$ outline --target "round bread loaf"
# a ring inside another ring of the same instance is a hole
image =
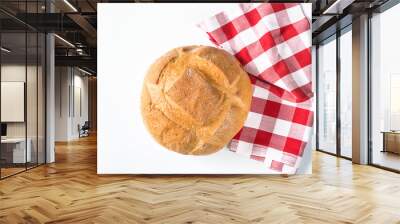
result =
[[[252,89],[248,75],[242,68],[239,62],[229,53],[217,48],[204,46],[187,46],[173,49],[155,61],[151,66],[145,78],[142,92],[141,109],[144,122],[148,130],[158,143],[169,149],[182,154],[195,155],[204,155],[213,153],[224,147],[242,127],[250,108]]]

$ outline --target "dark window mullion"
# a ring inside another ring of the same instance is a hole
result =
[[[316,146],[315,144],[316,149],[319,149],[319,53],[318,55],[319,48],[319,44],[317,44],[315,48],[315,61],[316,65],[315,72],[316,72],[315,76],[315,80],[316,100],[315,99],[316,105],[315,121],[316,123]]]
[[[27,151],[28,144],[27,139],[27,123],[28,125],[27,118],[27,79],[28,67],[27,69],[28,63],[28,27],[26,23],[25,24],[25,85],[24,92],[25,90],[24,97],[24,111],[25,131],[25,170],[27,170],[27,158],[28,160]],[[25,2],[25,21],[27,21],[27,0]]]
[[[367,132],[368,138],[367,136],[368,145],[367,143],[368,152],[367,159],[368,164],[373,164],[373,160],[372,131],[372,96],[371,98],[372,90],[371,80],[372,78],[372,66],[371,62],[372,54],[372,27],[371,23],[372,17],[372,12],[370,11],[368,12],[367,29],[367,45],[368,49],[367,56],[367,67],[368,65],[367,74],[367,118],[368,122],[367,127]]]
[[[36,76],[36,166],[40,165],[39,164],[39,83],[39,78],[38,80],[39,74],[39,34],[40,33],[36,32]],[[39,1],[37,0],[36,3],[36,13],[39,13]]]
[[[337,29],[336,36],[336,152],[337,156],[341,157],[341,116],[340,111],[341,113],[340,107],[341,99],[340,94],[341,74],[340,53],[340,39],[341,33],[339,29]]]
[[[0,124],[2,124],[1,119],[1,89],[2,73],[1,74],[2,62],[2,54],[0,51]],[[2,172],[2,160],[1,153],[2,149],[1,145],[3,144],[0,144],[0,179],[2,179],[2,175],[1,170]],[[0,23],[0,48],[2,45],[2,34],[1,29],[2,31],[1,27],[2,29],[1,24],[3,23]]]

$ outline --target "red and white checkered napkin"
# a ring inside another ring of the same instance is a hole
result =
[[[229,144],[228,148],[234,152],[265,163],[271,173],[283,173],[291,174],[295,173],[300,161],[305,147],[311,135],[313,119],[312,102],[311,67],[311,42],[310,23],[303,10],[301,4],[293,3],[245,3],[239,4],[233,9],[224,11],[200,23],[199,27],[207,33],[213,43],[234,55],[242,64],[250,76],[253,86],[253,92],[251,109],[242,129]]]

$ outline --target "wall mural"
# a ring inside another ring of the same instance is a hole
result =
[[[98,173],[103,174],[281,174],[309,173],[311,162],[309,158],[303,160],[303,155],[311,150],[310,144],[313,122],[313,96],[311,78],[311,34],[310,30],[311,4],[285,3],[234,3],[222,4],[100,4],[98,15],[99,36],[98,111]],[[300,168],[308,166],[308,172]],[[162,12],[169,11],[167,18]]]

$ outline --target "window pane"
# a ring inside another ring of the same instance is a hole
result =
[[[327,152],[336,153],[336,43],[335,39],[323,45],[320,45],[318,49],[318,93],[318,134],[319,138],[318,141],[318,145],[319,149]]]
[[[340,77],[340,109],[341,131],[341,155],[351,158],[352,156],[352,34],[351,30],[341,35],[340,40],[340,70],[341,68]]]
[[[27,44],[28,51],[27,60],[27,76],[26,85],[27,97],[26,101],[27,107],[26,106],[27,116],[27,139],[30,149],[31,153],[29,155],[31,158],[27,164],[28,168],[33,167],[37,165],[37,130],[38,132],[37,123],[37,76],[38,70],[37,64],[38,60],[37,53],[37,32],[27,32]]]
[[[1,146],[1,172],[2,178],[25,170],[26,163],[31,161],[30,141],[26,142],[25,96],[26,90],[26,76],[27,72],[26,59],[26,32],[20,32],[16,33],[1,33],[1,47],[8,50],[2,50],[1,65],[1,123],[2,127]]]
[[[400,50],[400,45],[397,43],[400,38],[400,33],[393,27],[398,27],[398,21],[400,21],[400,5],[397,5],[392,8],[380,14],[376,14],[372,19],[372,57],[371,92],[371,113],[372,153],[372,163],[393,169],[400,170],[400,110],[399,100],[400,92],[400,66],[398,54]]]

